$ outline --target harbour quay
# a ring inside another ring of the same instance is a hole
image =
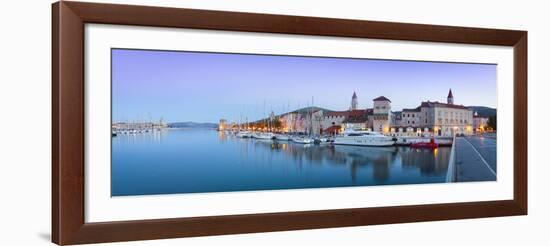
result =
[[[497,174],[496,161],[497,157],[496,138],[495,134],[484,134],[480,135],[472,136],[455,137],[448,169],[447,182],[464,182],[487,181],[495,181],[497,178]]]

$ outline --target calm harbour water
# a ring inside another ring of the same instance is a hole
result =
[[[406,147],[377,147],[305,145],[288,142],[277,142],[269,140],[241,139],[214,130],[202,129],[169,129],[159,133],[150,133],[131,135],[119,135],[112,138],[112,196],[212,192],[337,187],[402,184],[436,183],[445,182],[450,152],[450,147],[441,147],[435,150],[413,149]]]

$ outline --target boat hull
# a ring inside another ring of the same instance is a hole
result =
[[[248,132],[240,132],[236,134],[237,137],[242,138],[248,138],[252,137],[252,134]]]
[[[275,138],[276,140],[283,141],[288,141],[292,139],[288,136],[284,135],[276,135]]]
[[[261,134],[253,134],[252,137],[258,139],[270,140],[274,138],[274,135],[272,134],[265,134],[259,133]]]
[[[393,142],[379,143],[367,143],[349,142],[338,142],[336,141],[332,144],[337,145],[344,145],[355,146],[359,146],[378,147],[390,147],[395,145],[396,144],[392,141]]]
[[[292,143],[293,142],[301,144],[310,144],[314,142],[314,140],[312,139],[292,139]]]
[[[349,138],[336,138],[333,144],[338,145],[343,145],[362,146],[383,147],[393,146],[395,143],[395,141],[391,139],[371,139]]]

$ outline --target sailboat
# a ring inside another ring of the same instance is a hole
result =
[[[314,143],[314,139],[309,136],[312,134],[312,114],[311,109],[310,107],[308,115],[306,117],[306,121],[309,121],[310,126],[308,126],[305,130],[308,135],[302,135],[304,136],[298,135],[293,137],[292,140],[293,142],[303,144],[309,144]]]
[[[310,144],[314,142],[314,140],[313,139],[306,136],[294,136],[293,138],[292,136],[292,141],[296,143],[305,144]]]
[[[291,140],[291,137],[289,135],[285,134],[275,134],[275,139],[281,141],[287,141]]]
[[[273,133],[269,132],[255,132],[257,133],[253,133],[252,136],[253,138],[262,139],[273,139],[275,135]]]
[[[242,138],[248,138],[252,137],[252,133],[249,131],[239,131],[236,135],[237,137]]]

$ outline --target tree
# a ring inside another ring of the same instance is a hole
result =
[[[495,115],[491,116],[490,116],[487,125],[488,123],[488,126],[492,128],[494,130],[498,129],[497,128],[497,116]]]

